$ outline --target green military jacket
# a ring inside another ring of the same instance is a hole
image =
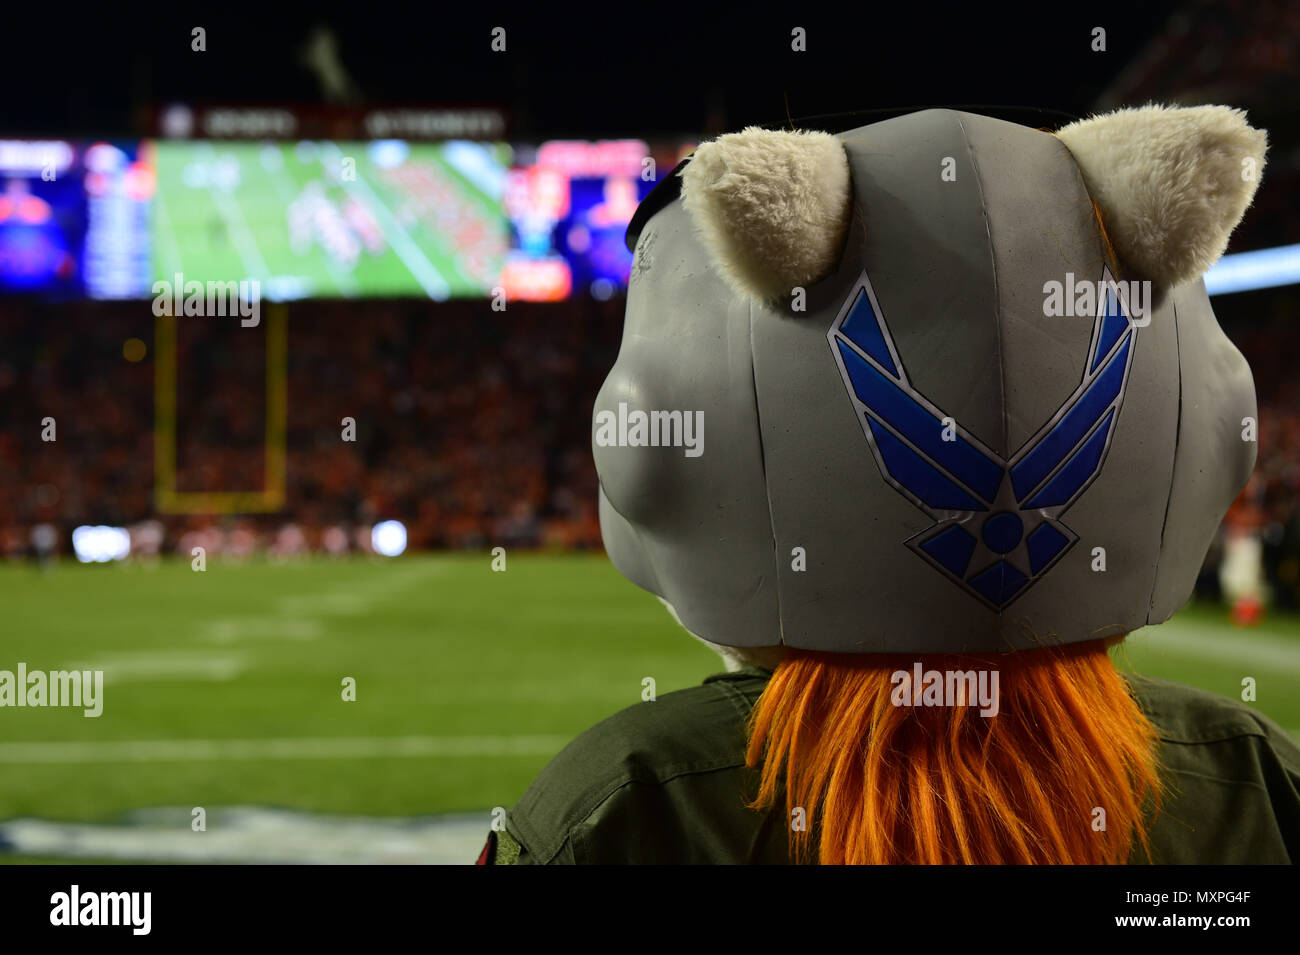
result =
[[[499,864],[702,864],[786,863],[790,860],[783,807],[762,814],[743,805],[757,788],[757,771],[745,767],[746,720],[772,673],[766,669],[751,668],[710,677],[701,685],[629,707],[582,734],[549,763],[507,815],[504,830],[491,835],[479,862]],[[1300,748],[1272,721],[1243,704],[1210,693],[1147,677],[1129,677],[1140,705],[1159,731],[1159,754],[1167,791],[1164,807],[1151,831],[1152,861],[1161,864],[1223,864],[1288,863],[1300,858]]]

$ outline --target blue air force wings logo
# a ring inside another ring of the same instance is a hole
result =
[[[1126,388],[1137,329],[1108,270],[1104,277],[1082,382],[1060,408],[1009,460],[1004,460],[958,424],[945,428],[944,413],[912,387],[865,272],[854,286],[827,337],[883,478],[936,522],[904,543],[918,555],[995,611],[1007,607],[1054,566],[1079,538],[1059,518],[1095,480],[1106,458]]]

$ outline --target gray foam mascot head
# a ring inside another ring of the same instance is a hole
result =
[[[603,536],[610,558],[628,579],[662,598],[691,633],[725,648],[789,647],[848,653],[990,653],[1105,638],[1168,619],[1188,598],[1214,531],[1253,468],[1255,399],[1251,370],[1214,318],[1201,274],[1223,251],[1262,174],[1267,137],[1228,107],[1149,107],[1096,116],[1051,133],[965,112],[930,109],[838,134],[750,129],[702,145],[681,171],[681,194],[648,219],[637,239],[621,351],[596,401],[593,426]]]

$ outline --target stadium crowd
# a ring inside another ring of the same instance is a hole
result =
[[[513,304],[497,313],[485,302],[311,302],[291,307],[287,356],[287,474],[284,511],[262,515],[168,515],[155,511],[153,316],[139,303],[0,304],[0,553],[15,558],[33,550],[32,529],[48,524],[57,530],[59,551],[68,552],[71,529],[83,524],[132,527],[164,550],[187,553],[197,534],[215,551],[233,554],[366,550],[370,525],[393,518],[405,524],[411,548],[530,547],[599,548],[596,478],[590,452],[590,414],[597,390],[617,353],[622,302],[585,299],[558,305]],[[261,491],[266,477],[266,325],[244,330],[235,319],[189,319],[178,325],[175,487],[180,492]],[[125,341],[147,342],[148,357],[134,362],[124,358]]]
[[[72,528],[86,524],[128,527],[136,556],[160,552],[188,554],[195,543],[230,557],[368,551],[371,526],[389,518],[403,522],[411,548],[600,548],[596,478],[590,452],[590,414],[596,393],[618,350],[623,302],[618,297],[605,302],[586,297],[559,304],[515,304],[495,313],[487,302],[317,301],[290,306],[287,357],[287,472],[284,510],[266,514],[163,514],[155,506],[153,316],[138,303],[0,303],[0,554],[14,560],[44,549],[69,553]],[[1271,598],[1277,605],[1300,608],[1300,381],[1290,368],[1300,335],[1287,318],[1289,296],[1280,290],[1215,300],[1225,327],[1252,364],[1259,398],[1259,459],[1253,479],[1226,517],[1199,586],[1207,596]],[[235,319],[188,319],[178,326],[175,483],[178,491],[262,491],[266,461],[266,326],[243,330]]]

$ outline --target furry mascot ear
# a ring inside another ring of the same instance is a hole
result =
[[[735,291],[754,300],[769,302],[788,296],[794,286],[805,286],[827,276],[839,261],[849,221],[851,186],[848,160],[840,140],[828,133],[780,131],[751,127],[700,146],[683,172],[683,203],[715,264]]]
[[[1080,167],[1088,190],[1100,208],[1107,233],[1120,259],[1142,276],[1168,288],[1196,278],[1217,260],[1253,197],[1264,167],[1267,134],[1247,125],[1244,112],[1221,106],[1179,107],[1150,106],[1124,109],[1072,123],[1056,132]]]

